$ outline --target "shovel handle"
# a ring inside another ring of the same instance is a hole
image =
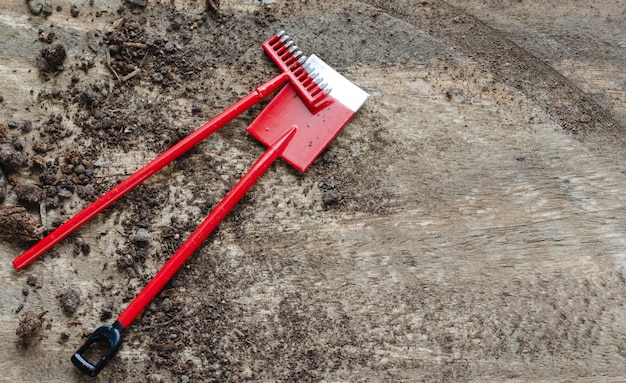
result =
[[[176,159],[249,108],[275,91],[289,79],[287,73],[281,73],[245,96],[227,109],[200,127],[116,186],[49,234],[22,254],[13,260],[13,265],[17,270],[21,270],[83,225],[172,161]]]
[[[127,307],[112,326],[102,326],[92,333],[71,358],[72,362],[79,370],[87,375],[94,377],[101,371],[120,348],[122,339],[121,334],[124,329],[128,328],[136,318],[193,253],[240,200],[258,179],[281,154],[287,146],[295,134],[297,128],[293,127],[273,143],[228,193],[175,253]],[[89,362],[84,355],[93,345],[99,343],[108,346],[106,353],[96,364]]]
[[[293,137],[296,131],[295,126],[277,139],[254,164],[248,171],[227,194],[198,227],[128,306],[117,320],[125,327],[128,327],[180,268],[193,253],[212,232],[258,179],[278,157],[285,149]]]

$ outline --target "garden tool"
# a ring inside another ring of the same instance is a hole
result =
[[[130,176],[49,234],[22,254],[13,260],[13,264],[16,269],[21,270],[65,238],[147,179],[245,111],[280,88],[284,83],[289,82],[313,114],[328,105],[330,98],[326,97],[330,90],[327,85],[314,78],[319,74],[307,72],[303,66],[308,60],[285,32],[281,31],[262,44],[263,49],[282,71],[279,75],[266,82],[187,136]]]
[[[118,351],[122,343],[122,334],[217,226],[277,157],[281,157],[301,172],[305,171],[339,132],[367,99],[368,94],[338,73],[316,56],[313,55],[299,64],[307,79],[299,80],[297,84],[290,83],[285,86],[250,125],[247,130],[252,135],[268,147],[266,151],[228,193],[152,279],[119,316],[112,325],[102,326],[92,333],[73,355],[71,359],[74,365],[87,375],[96,376]],[[99,356],[96,363],[91,363],[86,355],[99,346],[105,355]],[[306,90],[307,97],[303,97],[302,89]],[[300,76],[297,71],[294,76]]]

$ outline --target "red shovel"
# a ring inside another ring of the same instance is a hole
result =
[[[327,89],[327,94],[319,100],[321,107],[310,108],[311,103],[303,101],[298,91],[298,86],[286,85],[246,130],[260,141],[269,146],[265,152],[222,200],[114,322],[112,326],[103,326],[97,329],[74,354],[71,359],[74,365],[87,375],[96,376],[116,353],[121,345],[123,331],[129,326],[222,220],[270,165],[280,156],[297,169],[304,172],[363,104],[369,95],[335,71],[317,57],[313,55],[302,64],[309,77],[315,78],[309,86]],[[96,344],[104,345],[107,351],[94,365],[84,355]],[[322,77],[326,83],[320,83]]]

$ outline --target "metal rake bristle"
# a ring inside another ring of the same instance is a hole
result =
[[[328,84],[309,62],[309,57],[304,55],[303,51],[299,49],[291,37],[282,29],[266,43],[272,52],[272,56],[284,64],[289,71],[293,74],[294,78],[300,85],[301,89],[307,93],[312,99],[319,100],[329,94],[331,90]]]

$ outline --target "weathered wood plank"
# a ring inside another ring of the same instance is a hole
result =
[[[295,343],[311,346],[311,352],[322,352],[328,363],[322,373],[326,381],[520,381],[559,382],[621,381],[624,374],[626,231],[626,178],[622,154],[596,147],[565,133],[540,104],[490,74],[473,60],[452,52],[447,59],[428,57],[416,60],[412,68],[365,63],[342,71],[371,94],[370,100],[328,150],[329,161],[322,160],[304,177],[279,164],[264,177],[234,214],[180,273],[187,283],[176,291],[186,298],[180,315],[190,324],[212,303],[208,291],[218,278],[230,282],[231,288],[221,292],[231,311],[219,320],[248,331],[241,353],[224,356],[271,372],[278,354],[288,353]],[[102,324],[100,313],[104,302],[121,309],[128,301],[126,293],[138,290],[144,280],[116,269],[117,250],[129,244],[120,222],[131,213],[119,208],[96,219],[76,234],[92,246],[88,256],[75,253],[75,240],[66,241],[23,273],[12,271],[9,261],[26,247],[3,237],[0,250],[6,257],[0,265],[0,381],[84,381],[67,361],[82,335]],[[193,188],[221,188],[210,183],[213,175],[242,171],[253,154],[225,148],[214,155],[231,155],[232,162],[190,180],[173,171],[170,178],[158,176],[146,186],[167,183],[171,194],[151,232],[159,246],[175,212],[193,222],[202,220],[206,201],[197,201]],[[38,48],[26,45],[0,57],[0,80],[14,94],[1,105],[1,118],[45,118],[48,111],[24,108],[34,103],[35,90],[55,84],[40,84],[35,71],[27,71]],[[29,22],[22,0],[11,0],[0,5],[0,24],[12,38],[28,40],[33,28],[54,22],[60,32],[80,38],[92,27],[90,18],[72,19],[65,14]],[[573,61],[556,66],[566,76],[578,77],[591,72],[583,91],[613,91],[615,105],[620,96],[618,68]],[[138,147],[126,153],[104,152],[99,176],[109,182],[135,170],[155,155]],[[42,339],[26,349],[15,344],[19,304],[24,310],[49,311]],[[148,346],[139,338],[141,322],[111,368],[132,370],[149,364]],[[69,287],[77,289],[85,299],[74,317],[64,315],[56,297]],[[322,205],[322,182],[333,182],[341,193],[338,207]],[[141,272],[151,275],[168,255],[160,253],[142,264]],[[234,15],[257,8],[251,3],[221,2]],[[180,354],[203,369],[202,355],[183,344]],[[309,17],[330,4],[304,4],[296,10]],[[379,11],[356,2],[348,4],[368,17]],[[195,271],[195,265],[212,265],[215,280]],[[180,12],[190,5],[195,13],[202,2],[174,2]],[[103,66],[93,69],[93,77],[113,79]],[[27,284],[29,274],[38,278],[45,286],[39,290]],[[82,201],[67,204],[65,216],[81,208]],[[119,2],[96,2],[114,14]],[[223,76],[236,76],[232,68],[215,68]],[[378,14],[380,24],[402,21]],[[101,289],[111,282],[116,285],[111,295]],[[226,333],[223,342],[244,343]],[[103,373],[102,381],[111,380],[115,370]],[[103,29],[110,19],[94,19]],[[70,334],[69,342],[59,341],[62,332]],[[410,26],[411,33],[427,33]]]

